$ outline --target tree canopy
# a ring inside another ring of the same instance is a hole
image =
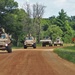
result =
[[[14,45],[19,45],[21,40],[24,39],[25,36],[30,33],[37,38],[38,43],[40,39],[47,36],[50,36],[52,38],[53,42],[57,36],[58,38],[58,36],[62,38],[62,40],[66,43],[72,42],[72,37],[75,37],[75,16],[73,16],[69,17],[65,11],[63,10],[65,9],[61,9],[58,13],[58,16],[54,16],[54,15],[48,18],[42,18],[44,13],[44,10],[45,6],[43,5],[37,4],[39,3],[33,4],[32,9],[33,7],[33,12],[31,8],[28,4],[26,5],[27,7],[25,11],[23,8],[19,9],[18,7],[18,3],[13,0],[0,0],[0,26],[2,26],[5,30],[7,33],[11,34],[13,39],[14,39]],[[32,16],[34,17],[31,17]]]

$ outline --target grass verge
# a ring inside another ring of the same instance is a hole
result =
[[[54,52],[56,53],[61,57],[71,62],[75,63],[75,46],[67,46],[69,47],[59,48],[55,49]]]

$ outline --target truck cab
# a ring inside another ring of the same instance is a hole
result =
[[[41,40],[39,41],[41,42],[43,47],[47,45],[52,46],[52,39],[51,41],[50,37],[46,37]]]
[[[58,46],[57,45],[63,46],[63,40],[62,42],[61,38],[56,38],[56,40],[54,42],[54,46]]]
[[[0,50],[7,50],[8,53],[11,53],[12,51],[11,45],[11,41],[10,37],[6,32],[5,34],[5,30],[2,28],[0,28]]]
[[[30,36],[26,36],[24,42],[24,47],[26,50],[27,47],[31,47],[36,48],[36,39],[34,37],[29,35]]]

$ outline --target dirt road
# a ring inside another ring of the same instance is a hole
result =
[[[52,49],[47,48],[49,49],[43,48],[44,49],[40,48],[42,49],[38,48],[36,49],[32,49],[28,48],[30,49],[25,50],[27,49],[23,50],[25,49],[20,49],[16,51],[13,50],[13,53],[1,52],[0,53],[0,75],[75,75],[75,64],[72,63],[60,58],[57,54],[53,53]]]

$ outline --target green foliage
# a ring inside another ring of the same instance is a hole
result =
[[[4,29],[5,27],[5,31],[10,34],[11,34],[13,39],[14,39],[14,43],[15,45],[19,45],[21,37],[25,34],[24,33],[23,29],[24,23],[23,22],[26,17],[26,15],[27,15],[23,9],[18,9],[17,6],[18,8],[18,3],[16,2],[13,1],[15,0],[4,0],[0,1],[0,3],[4,3],[1,5],[0,6],[1,6],[0,11],[0,20],[1,18],[0,22],[1,20],[0,24]]]
[[[66,43],[72,43],[72,36],[71,36],[67,34],[65,36],[64,34],[63,41]]]
[[[8,1],[5,0],[6,8],[6,9],[10,10],[15,8],[18,7],[18,3],[16,2],[13,1],[15,0],[6,0]]]
[[[64,21],[68,19],[67,13],[66,15],[66,11],[65,13],[63,9],[61,9],[60,13],[59,11],[59,15],[60,16],[56,17],[64,22],[66,22]]]
[[[69,25],[73,23],[70,23],[70,17],[67,16],[66,11],[65,13],[63,9],[60,10],[62,11],[60,11],[58,16],[57,17],[53,16],[48,18],[50,19],[42,19],[42,25],[43,23],[42,27],[43,27],[41,34],[42,37],[49,36],[50,36],[54,41],[56,37],[61,37],[65,44],[66,43],[71,43],[72,42],[72,38],[74,35],[74,30],[73,30],[71,25]],[[74,27],[74,26],[73,25],[73,27]]]
[[[70,46],[68,47],[56,49],[53,51],[56,53],[61,57],[71,62],[75,63],[75,46]]]
[[[0,0],[0,23],[1,27],[3,25],[5,25],[5,21],[4,18],[7,17],[8,13],[10,16],[10,12],[11,14],[13,10],[14,11],[18,6],[18,3],[16,2],[13,1],[15,0]]]
[[[69,22],[67,21],[65,21],[63,31],[63,41],[66,43],[71,43],[72,42],[73,32],[74,32],[69,24]]]
[[[55,16],[51,16],[50,18],[49,16],[49,24],[52,25],[56,24],[57,20],[56,22],[57,18]],[[58,25],[58,24],[57,23],[57,25]]]
[[[52,25],[50,26],[49,27],[47,31],[46,31],[48,34],[53,40],[59,36],[61,37],[63,33],[61,29],[58,27],[60,26]]]
[[[21,10],[17,10],[15,13],[15,22],[16,20],[15,24],[14,29],[15,27],[14,32],[15,30],[14,35],[12,32],[14,39],[15,37],[15,41],[18,43],[20,40],[21,39],[23,38],[24,33],[23,29],[24,25],[23,21],[25,18],[26,13],[25,12],[24,10],[20,9]]]
[[[61,28],[62,30],[64,26],[64,22],[60,19],[59,20],[57,17],[56,22],[55,24]]]
[[[72,30],[75,30],[75,16],[71,16],[69,22],[70,26],[74,29]]]
[[[48,25],[45,25],[42,27],[44,32],[45,31],[48,29]]]
[[[18,9],[18,3],[13,0],[0,0],[0,27],[1,25],[4,29],[5,27],[5,31],[10,34],[12,34],[12,37],[14,40],[15,45],[19,45],[21,40],[23,40],[25,36],[26,35],[30,33],[34,36],[37,37],[38,40],[41,40],[39,39],[47,36],[50,36],[54,41],[57,37],[61,37],[64,42],[67,43],[72,42],[72,37],[75,37],[75,16],[68,17],[66,12],[62,9],[61,10],[58,14],[58,16],[57,17],[53,16],[52,16],[48,18],[42,18],[42,16],[43,14],[42,15],[40,11],[39,11],[40,7],[42,9],[40,5],[39,9],[38,8],[35,13],[35,10],[33,14],[33,18],[31,18],[30,9],[30,8],[28,9],[29,13],[25,12],[26,11],[22,9]],[[42,13],[45,13],[44,12],[44,7],[42,6],[43,8]],[[39,15],[38,11],[40,12],[40,13]]]

